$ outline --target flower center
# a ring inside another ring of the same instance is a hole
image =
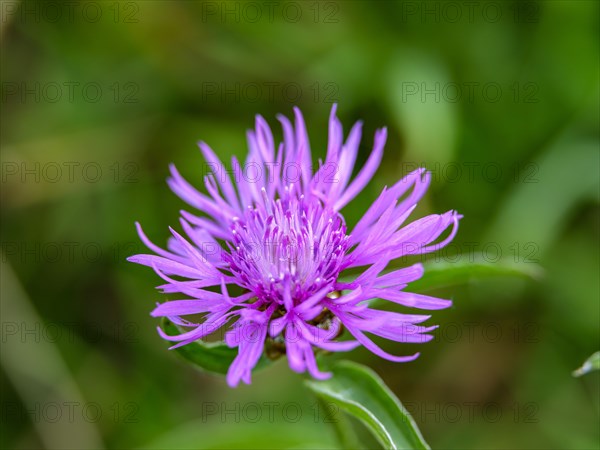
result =
[[[283,292],[288,288],[294,304],[300,303],[314,293],[328,284],[333,284],[339,275],[342,259],[348,247],[348,238],[345,225],[341,215],[330,210],[324,209],[322,203],[315,199],[309,202],[303,197],[288,196],[247,208],[243,217],[233,221],[231,227],[234,238],[228,257],[231,272],[236,276],[242,286],[254,292],[259,300],[283,304]]]

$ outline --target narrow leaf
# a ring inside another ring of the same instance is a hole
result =
[[[534,279],[538,279],[542,277],[542,270],[539,265],[532,263],[515,263],[510,261],[486,262],[477,261],[473,262],[466,261],[462,262],[463,259],[468,259],[466,256],[459,262],[452,263],[448,262],[440,263],[428,262],[424,264],[425,271],[422,278],[409,284],[407,290],[418,293],[425,292],[440,288],[464,284],[470,281],[499,277],[513,277]]]
[[[573,372],[573,376],[578,377],[588,373],[596,370],[600,370],[600,351],[593,354],[584,362],[582,366]]]
[[[237,348],[230,348],[223,341],[215,342],[205,342],[200,339],[189,344],[179,347],[175,351],[188,362],[192,364],[201,370],[221,375],[225,375],[238,353]],[[163,330],[170,335],[177,335],[182,331],[179,327],[167,319],[164,319],[162,325]],[[262,368],[269,364],[270,360],[264,355],[257,364],[256,369]]]
[[[370,369],[359,364],[347,361],[342,361],[334,364],[333,369],[333,377],[325,381],[306,380],[306,385],[321,399],[335,404],[342,410],[364,423],[385,449],[429,449],[416,424],[409,413],[376,373]]]

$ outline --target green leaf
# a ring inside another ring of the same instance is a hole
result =
[[[367,426],[384,448],[393,449],[429,449],[428,445],[424,440],[416,424],[409,413],[376,373],[362,365],[347,361],[342,361],[334,364],[332,369],[333,375],[330,379],[321,381],[308,380],[304,383],[322,400],[335,404],[342,410],[358,419]]]
[[[222,375],[226,375],[229,367],[239,352],[236,348],[230,348],[223,341],[215,342],[205,342],[200,339],[189,344],[179,347],[173,351],[176,352],[187,361],[191,363],[198,368],[204,371]],[[167,319],[164,319],[162,325],[163,330],[169,335],[176,335],[181,333],[182,331],[179,327]],[[256,366],[255,370],[265,367],[272,361],[263,355]]]
[[[582,366],[573,372],[573,376],[578,377],[588,373],[596,370],[600,370],[600,351],[593,354],[584,362]]]
[[[409,284],[407,290],[413,292],[425,292],[450,286],[465,284],[470,281],[496,277],[514,277],[536,279],[541,278],[543,273],[539,265],[532,263],[515,263],[510,261],[486,262],[477,261],[473,262],[469,262],[467,257],[460,258],[461,262],[451,263],[447,262],[439,263],[428,262],[424,264],[425,273],[422,278]]]
[[[322,397],[318,397],[318,406],[324,411],[324,421],[331,424],[337,441],[344,450],[355,450],[363,448],[360,439],[356,433],[356,431],[348,416],[343,414],[337,414],[338,410],[337,406],[327,402]]]

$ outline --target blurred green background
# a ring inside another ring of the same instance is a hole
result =
[[[2,310],[2,448],[287,448],[336,447],[327,416],[283,360],[254,376],[253,385],[230,390],[223,379],[197,372],[180,361],[157,335],[149,312],[162,297],[152,288],[160,282],[149,269],[124,262],[127,256],[142,251],[133,224],[138,219],[155,242],[163,245],[184,204],[165,185],[169,163],[174,161],[187,178],[201,186],[202,160],[195,141],[206,140],[223,159],[246,154],[245,133],[259,112],[281,137],[275,113],[291,114],[294,103],[304,111],[315,157],[325,155],[327,116],[334,101],[347,131],[358,118],[366,121],[359,162],[368,157],[375,129],[386,124],[390,132],[383,164],[372,183],[343,213],[354,224],[380,190],[421,164],[433,171],[433,185],[418,210],[419,214],[456,209],[465,215],[455,243],[436,257],[440,261],[514,263],[544,271],[536,280],[506,277],[475,280],[435,293],[455,299],[453,308],[435,313],[432,322],[441,324],[435,341],[419,348],[423,356],[409,364],[388,363],[359,348],[348,357],[372,366],[407,405],[432,448],[599,448],[599,372],[573,379],[571,372],[599,347],[599,120],[598,1],[480,2],[202,2],[198,1],[72,2],[1,1]],[[409,354],[412,346],[390,346],[391,352]]]

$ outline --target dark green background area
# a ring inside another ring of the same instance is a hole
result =
[[[160,282],[151,270],[125,262],[127,256],[142,251],[133,223],[139,219],[150,238],[162,246],[184,205],[167,187],[168,164],[174,162],[188,179],[201,187],[203,162],[195,142],[205,140],[224,159],[246,156],[245,133],[261,113],[281,138],[275,114],[291,115],[295,103],[305,114],[315,160],[326,153],[328,111],[335,100],[346,133],[356,119],[364,119],[365,131],[358,158],[361,165],[369,155],[375,129],[387,125],[389,137],[382,166],[369,186],[342,212],[353,225],[382,189],[422,164],[433,172],[433,183],[414,216],[455,209],[465,215],[455,242],[436,257],[441,262],[478,260],[539,266],[544,273],[537,281],[503,277],[472,281],[434,293],[455,300],[452,309],[435,312],[430,322],[440,324],[435,341],[422,345],[382,344],[394,354],[423,353],[415,363],[393,364],[359,349],[348,356],[374,368],[410,410],[432,448],[599,448],[599,374],[573,378],[571,372],[599,347],[599,230],[598,65],[599,3],[592,1],[484,2],[286,2],[264,3],[168,1],[49,3],[1,1],[2,318],[1,445],[7,448],[196,448],[335,447],[335,439],[323,412],[284,360],[256,374],[252,385],[230,390],[223,379],[199,373],[178,360],[154,331],[158,322],[148,315],[155,303],[165,299],[152,288]]]

